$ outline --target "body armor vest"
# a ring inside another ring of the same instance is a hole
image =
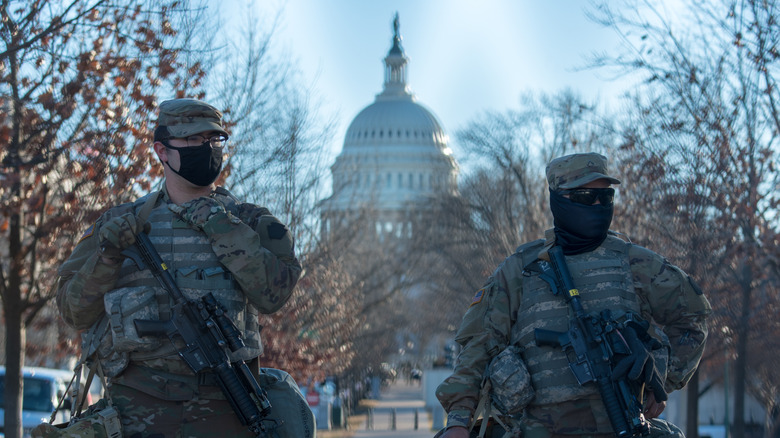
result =
[[[528,368],[536,394],[532,404],[552,404],[579,398],[599,397],[596,385],[579,385],[570,368],[568,359],[559,347],[537,347],[534,336],[534,328],[540,328],[562,332],[567,331],[573,312],[561,294],[554,295],[548,283],[526,269],[522,282],[522,299],[511,335],[511,343],[523,347],[522,356]],[[586,312],[596,314],[605,309],[610,309],[614,319],[618,320],[627,313],[640,314],[640,305],[634,289],[628,254],[629,244],[613,236],[608,236],[604,243],[594,251],[566,257],[566,261]],[[522,249],[524,264],[533,263],[541,246],[535,244],[532,248]],[[532,251],[528,257],[524,251]]]
[[[229,355],[231,360],[250,360],[262,354],[257,308],[248,301],[231,274],[219,262],[208,237],[201,231],[195,230],[168,209],[166,203],[162,201],[152,209],[147,221],[151,226],[150,239],[171,272],[183,294],[190,300],[196,300],[210,291],[226,309],[228,315],[242,333],[246,347]],[[179,358],[176,347],[169,339],[151,336],[139,337],[132,322],[136,319],[165,320],[170,318],[171,298],[148,269],[139,270],[132,260],[127,259],[123,262],[116,288],[103,297],[114,355],[128,353],[130,359],[142,365],[177,373],[191,373],[189,367]],[[225,191],[218,191],[215,196],[229,211],[235,210],[236,200]],[[136,213],[148,198],[144,197],[134,203],[133,207]]]

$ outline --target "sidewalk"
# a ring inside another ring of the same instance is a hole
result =
[[[349,421],[350,429],[345,431],[317,431],[317,438],[432,438],[436,431],[431,431],[432,423],[429,412],[425,411],[421,387],[415,384],[410,386],[401,381],[397,381],[382,389],[379,400],[364,400],[360,404],[371,408],[372,415],[355,415]],[[417,416],[417,427],[415,430],[415,412]],[[393,417],[395,421],[395,429],[393,429]]]

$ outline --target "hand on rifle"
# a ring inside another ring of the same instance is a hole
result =
[[[615,381],[626,378],[637,383],[646,385],[653,394],[653,400],[664,403],[668,398],[664,388],[664,383],[661,379],[655,365],[652,349],[660,347],[660,343],[648,335],[646,328],[635,322],[629,322],[620,332],[625,340],[631,352],[628,356],[620,359],[614,368],[612,378]],[[640,339],[640,332],[643,336],[644,340]]]
[[[653,391],[648,394],[648,395],[644,405],[644,414],[647,419],[658,418],[665,409],[666,405],[666,401],[656,401]]]
[[[121,253],[123,250],[133,245],[136,241],[136,235],[143,230],[144,224],[136,218],[135,214],[129,213],[111,219],[102,224],[98,233],[99,244],[99,248],[101,259],[109,264],[115,264],[124,257]]]

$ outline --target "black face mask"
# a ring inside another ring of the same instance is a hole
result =
[[[562,248],[565,255],[572,255],[592,251],[600,245],[606,238],[613,215],[613,204],[607,205],[586,205],[574,202],[557,192],[550,190],[550,206],[554,219],[554,230],[556,237],[556,241]]]
[[[198,186],[208,186],[216,180],[221,171],[223,156],[222,148],[212,147],[208,141],[199,146],[183,147],[177,147],[171,146],[166,142],[162,143],[168,148],[178,151],[180,156],[180,169],[177,171],[166,162],[173,172],[190,182]]]

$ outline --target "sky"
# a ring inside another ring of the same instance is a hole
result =
[[[486,111],[502,111],[519,107],[520,96],[527,92],[555,93],[569,87],[588,99],[597,99],[605,105],[613,105],[621,90],[606,72],[582,68],[593,53],[613,50],[617,46],[616,33],[588,20],[584,10],[588,2],[581,0],[230,0],[234,18],[242,17],[241,8],[249,4],[260,17],[271,17],[279,13],[278,27],[274,34],[274,48],[295,60],[319,105],[320,116],[336,120],[336,128],[331,145],[333,156],[339,152],[349,123],[383,89],[384,59],[392,43],[394,14],[399,15],[402,46],[408,58],[408,83],[417,100],[436,115],[448,135],[457,160],[458,150],[455,132]]]

